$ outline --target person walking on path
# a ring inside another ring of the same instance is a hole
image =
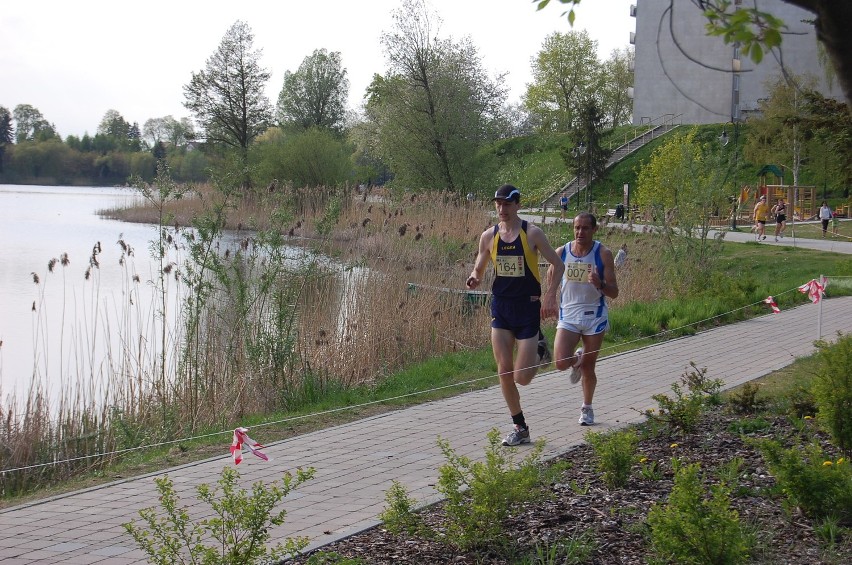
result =
[[[565,215],[567,211],[568,207],[568,198],[566,194],[563,194],[560,199],[561,215],[561,219],[565,220]]]
[[[625,242],[618,251],[616,255],[614,260],[614,264],[616,268],[620,268],[624,266],[627,260],[627,245]]]
[[[818,214],[820,220],[822,225],[822,238],[825,238],[830,220],[832,219],[833,215],[831,208],[828,206],[827,201],[823,201]]]
[[[573,223],[574,239],[558,248],[557,252],[564,265],[564,269],[549,268],[547,275],[548,287],[556,286],[558,277],[564,274],[560,285],[560,304],[554,350],[557,370],[571,369],[570,381],[574,383],[582,380],[583,401],[579,419],[579,425],[594,425],[593,398],[597,382],[595,366],[605,333],[609,326],[606,298],[615,299],[619,294],[612,251],[593,238],[598,228],[595,216],[584,212],[575,217]],[[574,352],[581,339],[582,347]]]
[[[768,216],[768,207],[766,201],[766,196],[762,194],[755,205],[753,212],[753,219],[755,223],[757,241],[766,240],[765,230],[765,226]]]
[[[784,198],[781,198],[772,209],[772,213],[775,219],[775,242],[779,241],[779,238],[783,238],[786,225],[786,204]]]
[[[480,285],[489,259],[494,264],[495,275],[492,287],[491,312],[491,340],[493,353],[497,366],[502,394],[509,410],[514,428],[503,441],[503,445],[512,446],[530,442],[530,430],[523,413],[517,385],[526,386],[531,382],[541,364],[545,366],[553,360],[545,338],[540,328],[541,319],[553,316],[557,313],[557,285],[550,286],[543,295],[538,260],[539,253],[548,261],[556,276],[561,276],[564,267],[557,254],[540,228],[518,217],[521,193],[516,187],[506,184],[498,188],[493,199],[499,220],[498,224],[485,230],[480,237],[478,250],[473,269],[466,281],[468,289],[475,289]]]

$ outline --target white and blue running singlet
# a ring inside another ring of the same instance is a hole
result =
[[[603,273],[603,264],[600,251],[601,243],[595,240],[591,249],[584,257],[575,257],[571,250],[571,241],[563,247],[561,258],[565,266],[565,270],[561,286],[559,316],[559,322],[564,322],[573,326],[585,327],[592,333],[598,333],[606,329],[606,323],[608,316],[608,311],[604,295],[588,281],[588,274],[593,265],[596,269],[599,276]],[[588,327],[591,323],[596,327]]]

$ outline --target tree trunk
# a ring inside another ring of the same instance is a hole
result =
[[[852,109],[852,36],[850,36],[848,27],[852,19],[852,3],[847,0],[783,0],[788,3],[809,11],[815,14],[815,27],[818,38],[823,44],[834,68],[847,101]]]

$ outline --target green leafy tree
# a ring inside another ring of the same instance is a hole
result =
[[[585,145],[586,149],[577,160],[573,155],[569,158],[567,152],[563,149],[563,157],[568,165],[574,167],[574,173],[579,177],[585,177],[589,181],[596,179],[601,179],[605,176],[607,163],[612,151],[602,146],[604,117],[595,101],[589,98],[582,106],[579,112],[577,124],[574,129],[574,138]],[[595,201],[592,192],[591,181],[586,190],[587,200],[590,204]]]
[[[147,119],[143,126],[142,131],[142,137],[152,148],[159,143],[168,144],[172,149],[184,148],[189,141],[195,139],[195,133],[193,123],[187,118],[183,118],[179,121],[170,115],[164,117]]]
[[[14,129],[12,123],[12,116],[10,112],[7,108],[0,106],[0,173],[3,173],[4,169],[4,158],[7,145],[9,145],[13,142],[14,136]]]
[[[270,73],[259,65],[261,50],[253,51],[253,35],[248,25],[238,20],[226,33],[215,53],[208,59],[204,70],[192,74],[191,80],[184,88],[184,106],[193,113],[196,119],[201,125],[208,142],[224,144],[237,150],[241,162],[245,167],[249,147],[252,141],[267,128],[272,113],[271,106],[264,93]],[[246,171],[243,182],[244,189],[250,186],[251,182]]]
[[[141,133],[140,135],[138,124],[130,124],[117,110],[111,109],[106,112],[97,129],[96,135],[102,136],[102,150],[137,151],[140,149]]]
[[[496,120],[505,99],[505,90],[487,76],[476,49],[468,38],[456,42],[438,39],[440,19],[428,10],[425,0],[405,0],[402,7],[393,14],[395,29],[384,35],[382,41],[390,67],[386,76],[375,76],[368,90],[367,116],[375,125],[379,141],[379,156],[393,171],[396,182],[405,187],[443,189],[459,193],[465,193],[473,182],[474,168],[472,164],[478,149],[496,136]]]
[[[602,79],[597,94],[599,96],[601,109],[609,126],[615,127],[632,123],[632,102],[628,95],[628,88],[634,83],[631,68],[635,55],[633,48],[614,49],[609,57],[602,65]]]
[[[340,52],[329,52],[325,49],[318,49],[304,59],[296,72],[285,71],[283,86],[278,97],[277,111],[278,121],[283,125],[293,125],[302,129],[308,129],[312,127],[321,127],[340,132],[344,123],[349,86],[346,69],[343,69]]]
[[[814,133],[797,118],[805,111],[806,101],[801,89],[809,89],[813,84],[813,79],[792,76],[788,74],[788,78],[779,76],[769,91],[769,97],[759,101],[760,113],[748,121],[750,134],[744,147],[744,155],[753,162],[761,164],[779,164],[785,166],[792,173],[794,186],[799,184],[803,163],[813,155],[814,146],[811,142]]]
[[[637,177],[636,202],[651,214],[650,220],[660,227],[664,245],[662,250],[666,255],[665,266],[686,290],[693,283],[699,283],[711,267],[720,250],[720,241],[710,236],[712,218],[726,208],[727,197],[733,190],[725,164],[709,149],[708,144],[697,137],[697,127],[688,132],[672,136],[654,151],[649,162],[641,168]]]
[[[347,138],[354,150],[352,157],[355,170],[355,180],[369,185],[378,184],[383,184],[390,179],[390,172],[386,163],[381,160],[376,124],[369,120],[358,120],[351,124],[347,131]]]
[[[823,155],[824,172],[823,183],[832,182],[837,185],[849,187],[852,183],[852,124],[852,114],[847,103],[824,97],[819,92],[811,91],[805,93],[807,111],[796,118],[802,121],[805,128],[814,131],[826,149]],[[848,187],[845,196],[848,196]]]
[[[289,182],[295,187],[334,187],[342,185],[347,179],[351,170],[350,157],[352,150],[349,144],[339,139],[331,130],[315,127],[299,133],[284,134],[279,128],[270,128],[253,146],[250,153],[250,161],[258,176],[267,182],[276,179]]]
[[[39,110],[28,104],[20,104],[15,107],[13,111],[13,117],[16,125],[15,129],[16,135],[16,143],[21,143],[25,141],[42,141],[58,137],[54,126],[45,119]]]
[[[597,56],[597,42],[590,38],[587,32],[584,30],[565,33],[554,32],[545,39],[542,48],[534,60],[532,70],[533,80],[528,86],[523,100],[526,108],[533,116],[540,129],[546,132],[567,132],[577,126],[577,116],[584,100],[588,99],[594,95],[602,84],[602,68]]]

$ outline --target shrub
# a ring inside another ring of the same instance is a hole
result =
[[[735,413],[744,414],[751,414],[755,412],[765,404],[765,400],[756,398],[759,390],[759,386],[753,382],[747,382],[729,396],[728,401]]]
[[[379,517],[384,522],[387,529],[390,533],[397,535],[403,532],[414,534],[422,528],[422,517],[413,511],[417,501],[409,496],[406,489],[400,482],[394,480],[385,497],[387,505]]]
[[[602,472],[604,481],[609,488],[618,488],[624,486],[628,481],[631,469],[637,458],[636,453],[638,438],[636,431],[631,429],[613,430],[603,433],[588,432],[585,436],[585,440],[590,444],[598,461],[597,462],[598,469]]]
[[[817,420],[822,428],[831,434],[833,441],[847,454],[852,453],[852,334],[840,336],[835,345],[829,345],[824,342],[817,342],[818,354],[821,362],[817,376],[812,385],[817,408]]]
[[[684,373],[681,378],[680,383],[672,383],[671,388],[674,393],[674,398],[664,394],[658,394],[651,396],[658,404],[658,411],[646,410],[642,412],[654,425],[661,424],[670,431],[678,431],[687,434],[695,430],[702,411],[707,403],[718,404],[722,381],[717,379],[711,380],[706,378],[706,368],[698,368],[694,362],[689,362],[692,370]]]
[[[833,517],[845,524],[852,523],[852,467],[843,456],[835,461],[828,456],[818,444],[814,443],[806,447],[797,446],[787,449],[774,440],[766,440],[757,444],[771,472],[791,503],[801,509],[804,514],[813,519]]]
[[[444,508],[447,516],[446,537],[449,542],[463,549],[487,546],[500,540],[503,529],[503,522],[515,505],[535,498],[543,494],[542,484],[545,476],[539,464],[544,445],[543,441],[537,441],[531,453],[516,465],[514,458],[515,451],[502,448],[498,430],[489,431],[485,462],[473,462],[467,457],[456,455],[446,440],[439,439],[438,444],[448,462],[439,469],[439,478],[436,488],[446,499]]]
[[[699,472],[699,465],[695,463],[677,468],[671,494],[666,505],[656,504],[648,514],[648,523],[651,529],[651,539],[654,552],[666,562],[716,565],[742,563],[747,561],[754,539],[742,526],[737,512],[730,508],[730,496],[728,486],[722,483],[710,487],[710,496],[706,498]]]
[[[295,477],[289,472],[285,473],[282,481],[266,485],[259,481],[253,484],[251,495],[244,489],[235,490],[239,475],[236,469],[225,466],[222,471],[217,487],[212,489],[205,483],[197,487],[198,499],[210,505],[214,516],[192,523],[186,507],[179,507],[179,500],[172,481],[167,475],[154,479],[165,516],[160,517],[153,507],[140,510],[139,514],[148,527],[137,527],[135,520],[123,525],[152,563],[167,565],[178,563],[254,564],[297,554],[309,544],[308,538],[289,538],[271,548],[266,545],[271,536],[268,526],[276,526],[284,523],[286,511],[273,512],[274,507],[296,487],[313,477],[314,469],[297,470]]]

